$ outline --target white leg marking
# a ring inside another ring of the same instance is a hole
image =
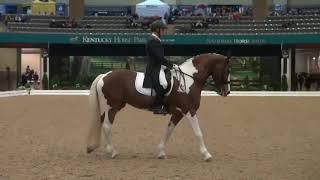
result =
[[[165,132],[162,138],[158,147],[159,147],[160,152],[158,156],[159,159],[164,159],[166,157],[165,150],[165,146],[169,138],[172,133],[174,128],[175,128],[175,126],[171,121],[170,123],[167,127]]]
[[[117,156],[117,152],[114,148],[111,141],[111,131],[112,125],[109,121],[108,117],[108,113],[106,111],[104,120],[103,125],[103,131],[105,135],[106,141],[106,148],[107,152],[112,154],[112,156],[110,157],[115,158]]]
[[[204,160],[209,161],[213,158],[212,157],[210,153],[208,152],[204,142],[202,133],[199,125],[197,116],[195,115],[194,114],[193,118],[189,112],[184,116],[188,119],[190,124],[197,139],[199,143],[200,147],[200,151],[204,156]]]

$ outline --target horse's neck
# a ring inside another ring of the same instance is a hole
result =
[[[194,67],[192,60],[194,59],[190,59],[186,61],[186,62],[179,66],[182,72],[183,72],[191,76],[192,76],[199,71]]]
[[[208,74],[204,72],[199,72],[197,68],[194,66],[193,62],[193,58],[188,60],[187,61],[180,66],[179,66],[182,71],[187,74],[191,76],[196,80],[198,84],[203,85],[200,87],[203,88],[202,86],[203,86],[207,79],[209,75],[210,74]]]
[[[182,91],[186,91],[186,93],[190,95],[190,93],[191,89],[190,89],[192,85],[196,85],[198,87],[192,90],[197,92],[191,93],[193,95],[199,96],[196,94],[200,94],[203,87],[204,86],[200,83],[194,81],[197,81],[195,74],[199,72],[198,71],[197,69],[193,64],[192,59],[190,59],[186,61],[186,62],[179,66],[181,70],[184,73],[176,73],[178,72],[173,73],[175,77],[176,77],[180,84],[179,88],[183,88],[179,90]]]

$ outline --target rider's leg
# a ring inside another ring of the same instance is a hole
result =
[[[162,86],[161,86],[158,78],[153,78],[153,88],[155,89],[156,93],[156,95],[154,103],[152,109],[154,112],[154,113],[158,114],[162,114],[167,113],[164,109],[163,104],[164,104],[163,99],[164,101],[164,97],[165,91]]]

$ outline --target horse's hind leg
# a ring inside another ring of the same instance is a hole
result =
[[[182,119],[183,115],[179,110],[175,111],[171,117],[171,118],[167,127],[165,133],[162,138],[160,142],[159,147],[158,145],[160,151],[158,157],[160,159],[165,159],[166,157],[165,150],[165,146],[168,140],[174,129],[181,119]]]
[[[107,115],[106,114],[104,119],[103,126],[103,131],[105,135],[107,144],[106,146],[107,152],[111,153],[112,154],[111,157],[114,158],[116,157],[118,153],[117,152],[114,147],[111,140],[111,130],[115,117],[116,113],[121,110],[124,106],[125,104],[117,106],[113,106],[108,110]]]

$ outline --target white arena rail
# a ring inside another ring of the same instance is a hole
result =
[[[236,91],[232,91],[229,96],[237,96],[258,97],[267,97],[271,96],[275,97],[279,97],[283,96],[288,97],[320,97],[320,91],[286,91],[288,92],[282,91],[248,91],[244,92]],[[89,94],[89,90],[31,90],[30,93],[26,90],[21,90],[17,91],[8,91],[0,92],[0,97],[8,97],[25,96],[44,95],[49,96],[53,95],[81,96],[88,96]],[[208,97],[209,96],[218,96],[215,92],[211,91],[202,91],[202,96]]]

